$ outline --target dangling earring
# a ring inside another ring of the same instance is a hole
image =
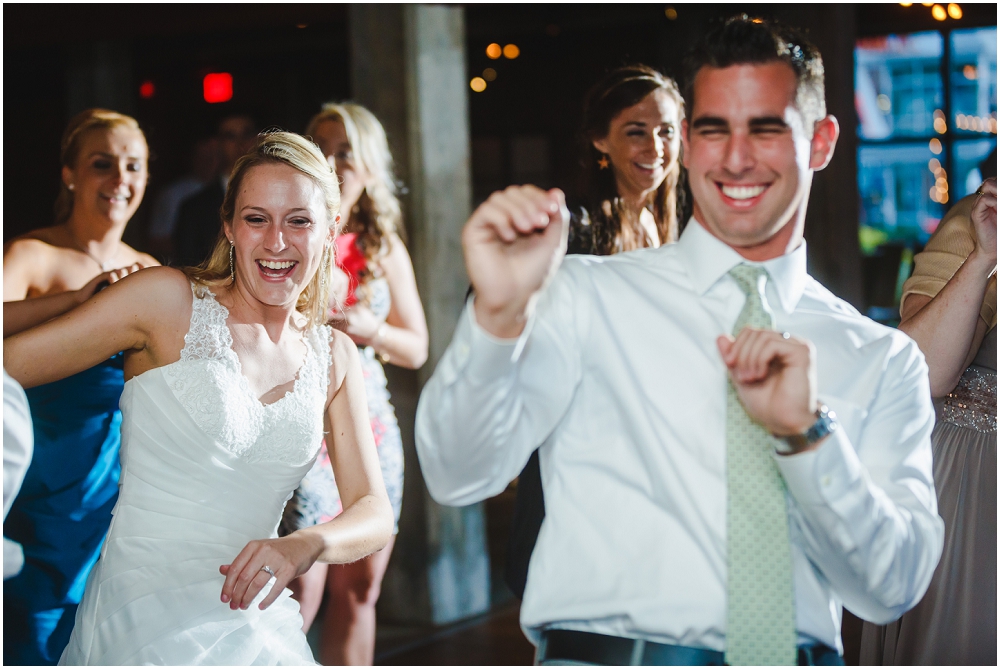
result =
[[[326,246],[324,252],[323,258],[321,262],[320,293],[322,295],[326,293],[329,276],[331,269],[331,251],[330,246]]]
[[[607,154],[603,154],[597,161],[600,170],[604,170],[609,168],[609,163]]]
[[[230,240],[229,258],[231,281],[231,283],[235,283],[235,276],[234,253],[234,249],[235,245],[234,241]]]

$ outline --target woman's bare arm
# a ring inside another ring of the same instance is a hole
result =
[[[370,342],[376,351],[398,366],[414,369],[421,367],[428,357],[428,335],[425,317],[417,287],[411,260],[402,241],[395,235],[391,238],[391,251],[380,263],[389,286],[392,304],[385,326],[380,327]]]
[[[340,384],[329,405],[325,419],[327,445],[344,510],[334,521],[298,531],[322,540],[323,549],[317,559],[322,562],[339,563],[353,562],[381,549],[391,537],[394,518],[383,481],[370,420],[359,356],[355,345],[346,335],[334,331],[334,370],[339,370]]]
[[[4,339],[4,366],[10,375],[25,387],[32,387],[64,378],[89,368],[121,351],[142,352],[127,361],[127,372],[134,375],[172,361],[166,358],[177,357],[190,314],[190,289],[186,277],[176,270],[165,268],[156,268],[136,273],[102,291],[79,307],[41,325]]]
[[[976,203],[971,214],[977,235],[976,246],[965,262],[935,297],[931,298],[925,295],[910,295],[904,303],[899,328],[916,341],[928,363],[932,397],[941,397],[952,390],[965,369],[975,356],[989,326],[980,317],[981,305],[991,276],[996,270],[997,257],[996,226],[996,182],[988,180],[983,186],[985,193]]]
[[[99,274],[78,290],[18,300],[5,301],[3,307],[3,334],[5,338],[46,322],[80,305],[95,294],[102,284],[109,285],[144,267],[137,263],[130,266]]]

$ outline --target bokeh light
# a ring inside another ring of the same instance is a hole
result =
[[[667,19],[672,21],[678,19],[678,13],[676,9],[672,6],[668,6],[665,10],[665,15]]]
[[[933,112],[933,129],[939,134],[946,134],[947,126],[944,114],[942,110],[938,109]]]
[[[934,19],[938,21],[943,21],[947,19],[947,13],[945,9],[940,5],[934,4],[931,10],[931,13]]]
[[[513,44],[508,44],[503,47],[503,56],[509,59],[516,59],[520,54],[520,48]]]
[[[470,82],[470,87],[473,91],[478,93],[484,91],[487,86],[487,82],[481,77],[473,77]]]
[[[942,152],[942,145],[939,139],[936,138],[932,138],[929,143],[929,150],[934,154],[939,156]]]
[[[491,68],[485,68],[482,74],[482,78],[487,82],[491,82],[495,81],[497,77],[497,73],[495,69]]]
[[[947,12],[949,17],[956,20],[961,19],[963,15],[962,9],[958,4],[954,3],[949,3],[947,7]]]
[[[139,94],[141,98],[146,99],[150,99],[154,97],[156,90],[155,85],[152,81],[148,80],[142,83],[139,88]]]
[[[233,79],[231,73],[222,73],[212,73],[206,74],[203,80],[203,96],[205,101],[209,103],[218,103],[227,102],[233,98]]]
[[[486,48],[486,54],[488,58],[495,60],[500,58],[503,52],[503,51],[500,45],[496,43],[490,43]]]

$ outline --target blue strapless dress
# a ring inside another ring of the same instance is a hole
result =
[[[120,471],[119,455],[121,415],[118,404],[124,386],[122,353],[105,362],[66,379],[27,390],[34,431],[34,455],[20,491],[4,524],[4,535],[23,545],[25,560],[23,572],[4,583],[4,665],[56,664],[68,641],[89,572],[97,560],[117,500]]]

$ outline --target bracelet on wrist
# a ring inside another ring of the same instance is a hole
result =
[[[386,340],[386,336],[388,332],[388,324],[382,322],[377,329],[375,336],[371,339],[371,344],[379,360],[384,364],[389,362],[390,358],[389,354],[379,350],[379,345],[384,344]]]

